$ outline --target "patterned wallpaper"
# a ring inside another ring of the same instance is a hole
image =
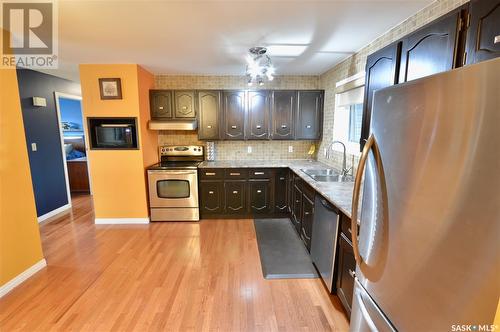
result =
[[[255,160],[278,159],[305,159],[310,146],[317,142],[311,141],[215,141],[216,160]],[[155,77],[155,87],[158,89],[247,89],[248,87],[245,76],[187,76],[159,75]],[[265,84],[264,89],[319,89],[319,76],[278,76],[271,82]],[[198,141],[196,132],[186,131],[160,131],[158,141],[159,145],[194,144],[199,144],[204,145],[204,142]],[[249,145],[252,149],[252,153],[246,153]],[[289,152],[289,146],[292,146],[293,152]]]
[[[335,84],[339,81],[351,76],[365,69],[366,59],[368,55],[432,21],[442,15],[454,9],[467,2],[466,0],[437,0],[422,10],[393,28],[362,49],[328,71],[320,76],[320,88],[325,90],[324,117],[324,122],[323,139],[320,144],[320,148],[318,152],[318,159],[337,168],[341,168],[342,153],[334,152],[332,160],[326,160],[324,153],[324,149],[328,147],[333,138],[333,125],[335,105]],[[354,172],[359,160],[358,156],[349,155],[347,159],[347,167],[352,167]]]

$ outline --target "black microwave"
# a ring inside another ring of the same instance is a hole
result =
[[[137,124],[137,118],[123,118],[119,117],[107,118],[88,117],[88,126],[90,146],[91,149],[138,149]]]

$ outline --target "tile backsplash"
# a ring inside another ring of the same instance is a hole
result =
[[[278,159],[305,159],[311,145],[318,142],[312,141],[215,141],[215,154],[216,160],[255,160]],[[160,89],[247,89],[248,87],[245,76],[189,76],[167,75],[157,75],[155,78],[155,88]],[[263,88],[267,89],[319,89],[319,76],[278,76],[271,82],[267,82]],[[158,138],[159,145],[206,144],[202,141],[198,141],[197,132],[189,131],[160,131]],[[251,147],[252,152],[248,154],[248,147]],[[293,152],[288,152],[291,145]]]

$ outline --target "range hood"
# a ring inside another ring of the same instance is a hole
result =
[[[152,120],[148,122],[148,126],[150,130],[196,130],[197,128],[197,121],[195,120],[188,120],[166,121],[156,120]]]

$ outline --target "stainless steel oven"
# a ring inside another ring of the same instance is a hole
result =
[[[198,190],[197,166],[203,158],[203,148],[199,146],[166,146],[160,148],[160,154],[161,162],[148,168],[149,201],[150,207],[151,221],[194,221],[199,220]]]

